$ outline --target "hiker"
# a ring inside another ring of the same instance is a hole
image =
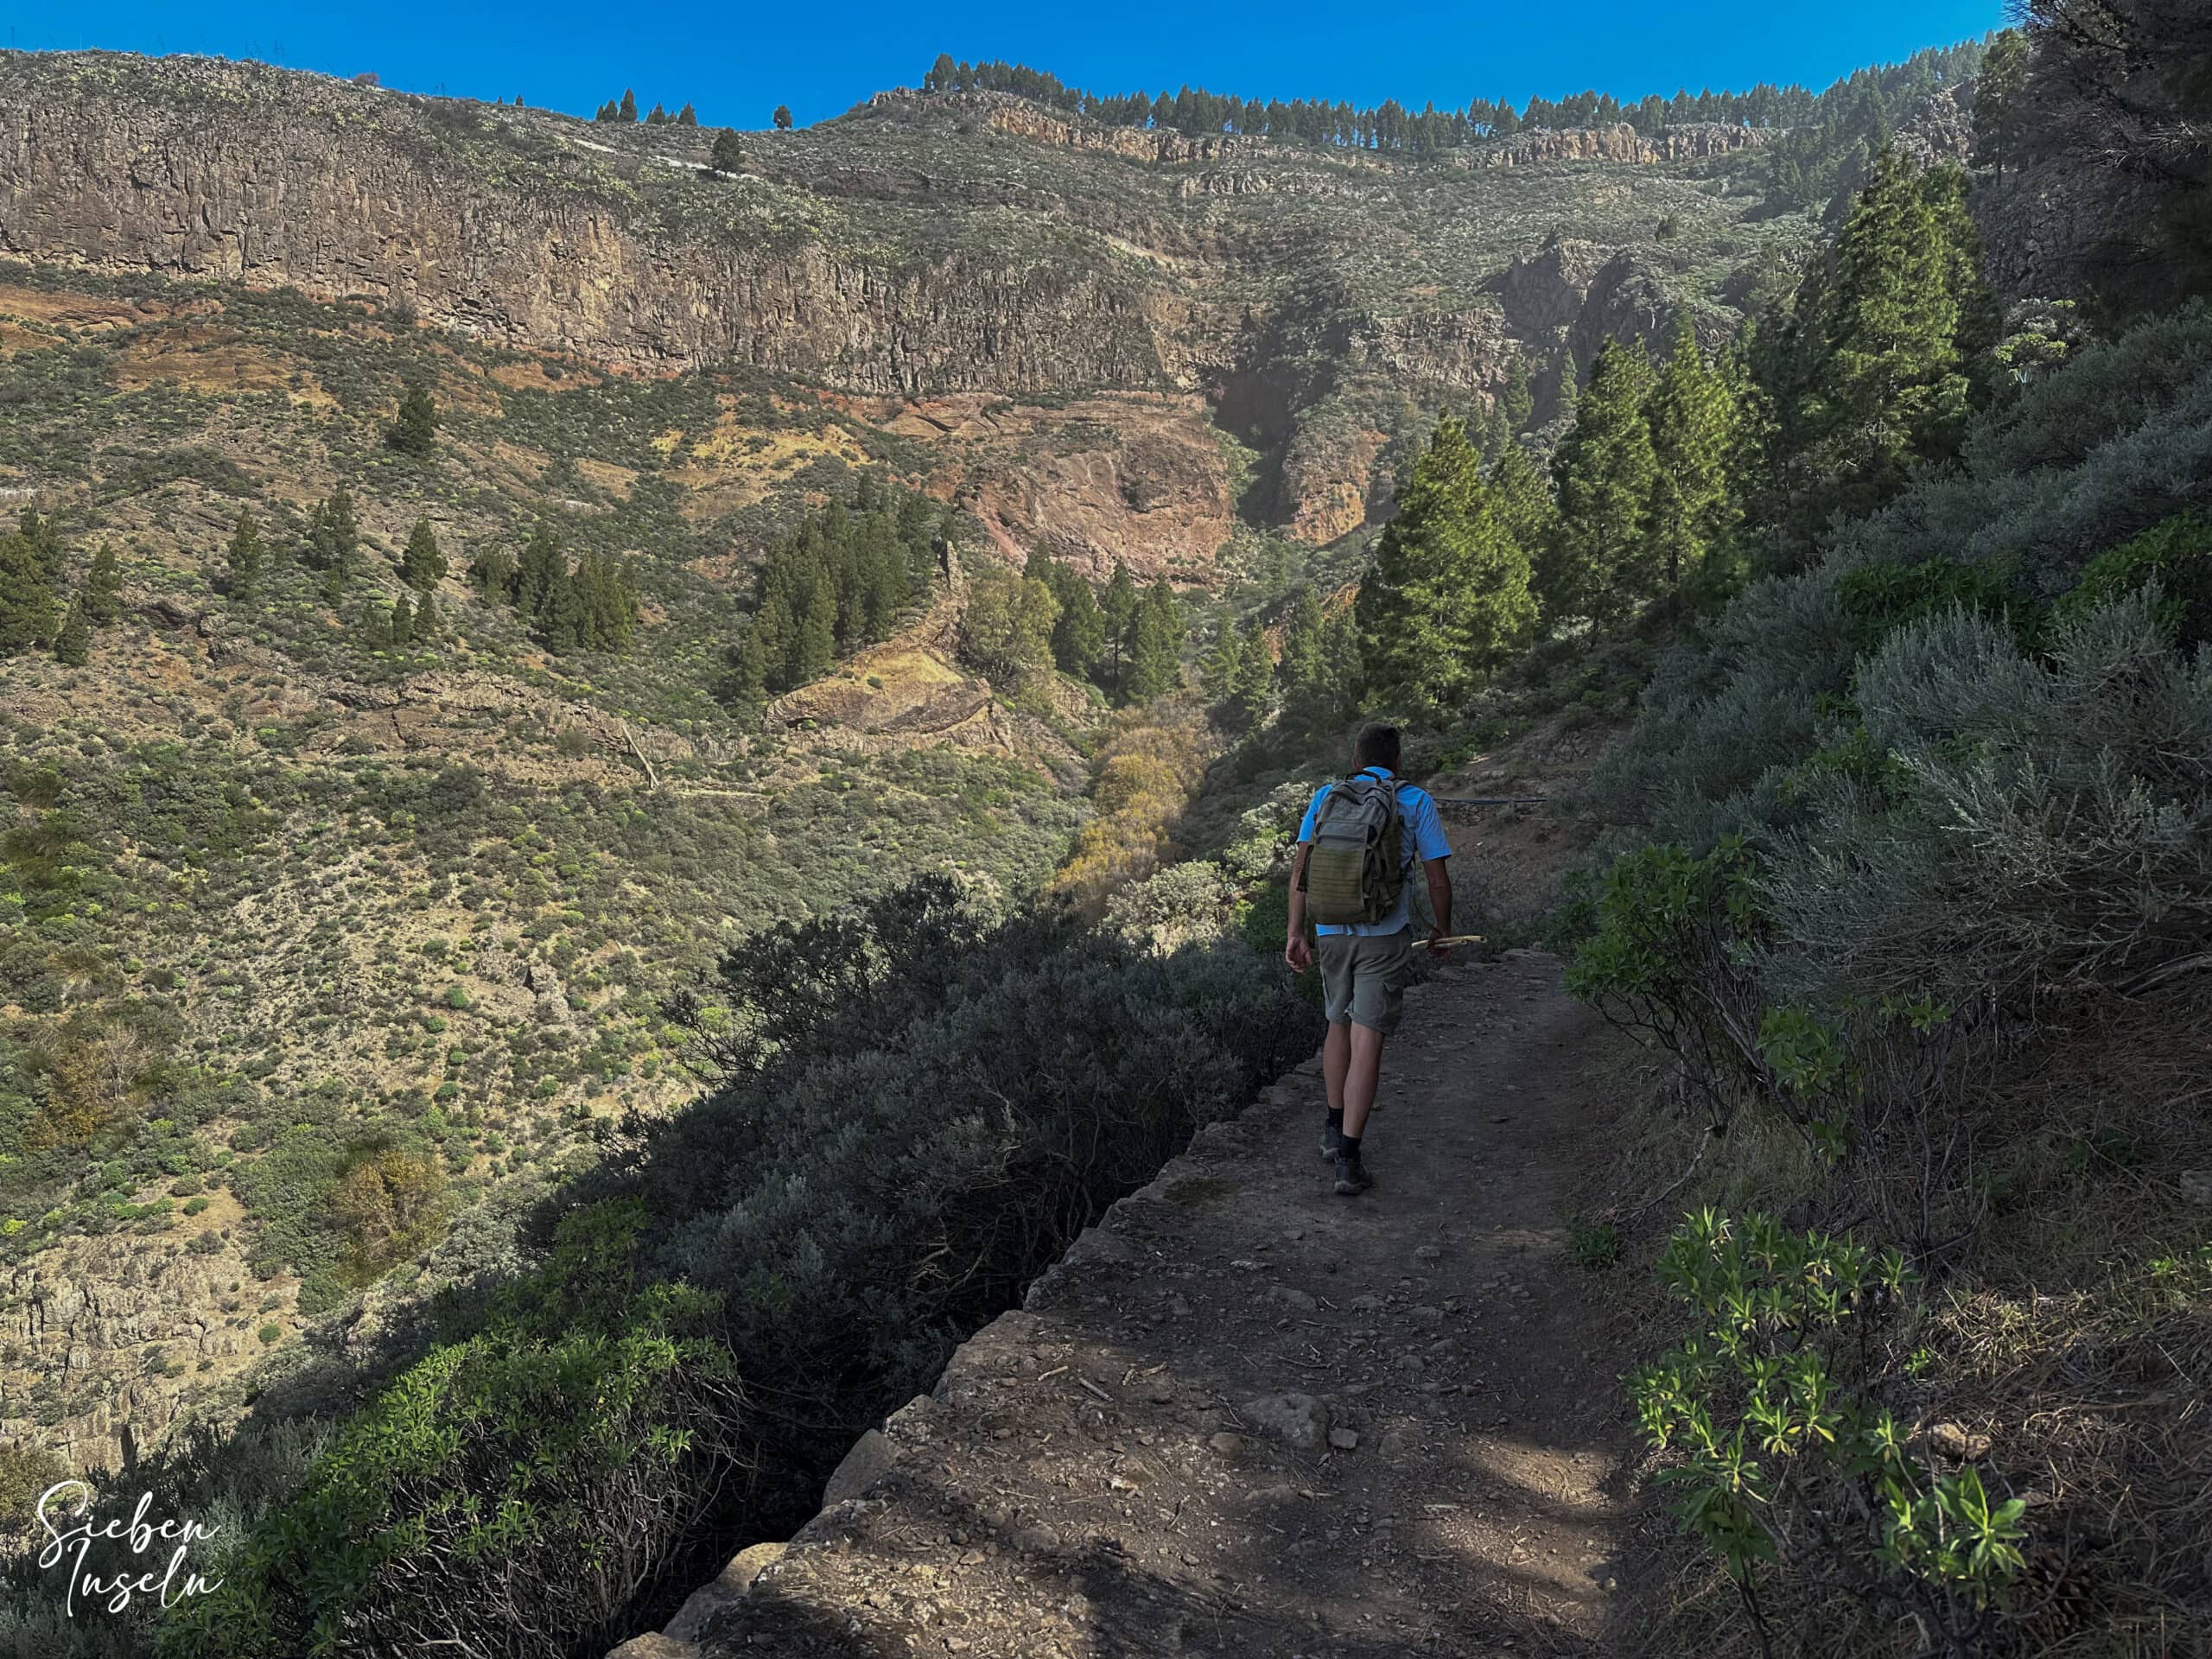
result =
[[[1320,1149],[1335,1165],[1335,1192],[1352,1196],[1371,1185],[1362,1160],[1362,1136],[1376,1094],[1383,1043],[1399,1023],[1411,962],[1411,868],[1420,858],[1435,920],[1427,947],[1433,958],[1448,958],[1452,895],[1446,863],[1452,852],[1430,794],[1394,777],[1401,759],[1401,734],[1394,725],[1368,724],[1357,735],[1351,775],[1321,787],[1303,817],[1290,891],[1285,962],[1301,974],[1314,960],[1305,931],[1309,917],[1315,925],[1329,1027],[1323,1056],[1328,1112]]]

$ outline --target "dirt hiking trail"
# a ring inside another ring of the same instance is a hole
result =
[[[1623,1467],[1631,1438],[1616,1377],[1628,1363],[1596,1287],[1567,1249],[1574,1196],[1611,1157],[1596,1060],[1619,1052],[1604,1022],[1563,995],[1555,959],[1516,950],[1499,962],[1455,964],[1413,990],[1365,1143],[1375,1188],[1352,1199],[1335,1196],[1318,1147],[1323,1096],[1317,1058],[1277,1082],[1237,1119],[1210,1128],[1150,1185],[1118,1205],[1010,1312],[959,1349],[938,1385],[863,1439],[829,1485],[823,1512],[790,1543],[748,1549],[660,1635],[626,1643],[621,1659],[686,1659],[691,1655],[1249,1656],[1255,1659],[1382,1659],[1389,1655],[1593,1655],[1624,1650],[1616,1566],[1632,1510]]]

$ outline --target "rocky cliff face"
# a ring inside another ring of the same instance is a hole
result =
[[[538,111],[422,99],[244,64],[10,54],[0,58],[0,252],[123,275],[232,280],[412,309],[423,321],[518,350],[554,350],[623,372],[664,374],[709,364],[745,365],[850,394],[908,398],[1141,391],[1205,398],[1215,420],[1262,452],[1268,478],[1237,505],[1188,461],[1207,413],[1173,442],[1065,464],[995,491],[1008,531],[1052,533],[1054,516],[1103,523],[1117,513],[1166,526],[1202,561],[1239,505],[1306,537],[1343,534],[1389,498],[1376,458],[1417,409],[1493,396],[1516,348],[1553,357],[1679,302],[1683,284],[1606,238],[1647,238],[1660,215],[1632,200],[1649,168],[1757,143],[1763,135],[1729,127],[1527,134],[1446,169],[1223,135],[1194,137],[1090,124],[1001,96],[885,94],[819,130],[754,138],[746,175],[715,175],[695,129],[601,127]],[[1618,268],[1578,292],[1598,309],[1528,331],[1510,276],[1545,232],[1519,188],[1479,183],[1485,170],[1542,161],[1633,168],[1619,183],[1563,195],[1558,211]],[[1668,207],[1721,225],[1743,209],[1670,188]],[[1357,409],[1319,419],[1332,397]]]
[[[521,348],[565,350],[634,371],[671,372],[710,360],[733,361],[869,391],[1154,384],[1160,372],[1141,291],[1097,265],[978,257],[957,251],[896,267],[817,240],[794,246],[683,239],[657,232],[618,191],[501,187],[373,118],[384,93],[300,78],[284,98],[254,102],[215,118],[204,106],[96,97],[15,59],[0,83],[0,251],[95,268],[291,285],[320,299],[359,296],[412,304],[424,318]]]
[[[1773,136],[1771,130],[1714,123],[1684,125],[1648,137],[1626,123],[1596,128],[1526,131],[1472,150],[1460,164],[1473,167],[1518,166],[1555,162],[1603,162],[1638,165],[1704,159],[1759,147]]]

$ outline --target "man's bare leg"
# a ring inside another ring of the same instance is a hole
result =
[[[1364,1026],[1354,1023],[1331,1028],[1330,1041],[1333,1046],[1340,1032],[1344,1034],[1346,1062],[1340,1095],[1332,1078],[1332,1099],[1342,1099],[1344,1114],[1343,1134],[1347,1140],[1356,1141],[1361,1137],[1377,1093],[1381,1058],[1385,1039],[1382,1033]]]
[[[1332,1116],[1345,1110],[1347,1073],[1351,1056],[1351,1025],[1348,1022],[1332,1023],[1328,1027],[1323,1054],[1323,1066],[1328,1109]]]

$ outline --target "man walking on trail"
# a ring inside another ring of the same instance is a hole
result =
[[[1318,791],[1301,823],[1291,887],[1285,961],[1301,974],[1313,962],[1314,950],[1305,936],[1310,915],[1317,937],[1329,1028],[1323,1056],[1329,1109],[1320,1150],[1334,1162],[1336,1192],[1354,1195],[1371,1185],[1362,1161],[1362,1136],[1376,1097],[1383,1042],[1399,1024],[1411,963],[1411,868],[1420,860],[1435,919],[1427,950],[1439,960],[1448,957],[1452,895],[1446,861],[1451,854],[1432,796],[1395,776],[1401,757],[1401,734],[1396,727],[1370,723],[1357,734],[1352,775]]]

